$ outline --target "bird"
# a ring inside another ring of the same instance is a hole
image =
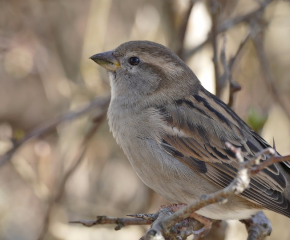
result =
[[[91,56],[92,60],[108,71],[111,88],[111,99],[107,115],[110,129],[116,141],[120,145],[136,173],[147,186],[155,191],[171,203],[190,204],[202,195],[213,193],[228,186],[236,176],[238,165],[235,154],[226,146],[227,142],[236,148],[240,148],[245,161],[254,157],[256,153],[271,146],[263,138],[252,130],[230,107],[217,97],[206,90],[191,69],[174,53],[166,47],[158,43],[147,41],[130,41],[122,44],[114,50],[96,54]],[[260,210],[268,209],[290,218],[290,167],[287,161],[270,165],[251,178],[250,187],[240,194],[229,197],[225,204],[212,204],[200,209],[196,213],[206,218],[221,220],[238,219],[248,219]],[[264,160],[268,157],[263,155]]]

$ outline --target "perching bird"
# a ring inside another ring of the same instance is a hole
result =
[[[213,193],[228,186],[236,175],[238,164],[234,154],[225,146],[226,141],[240,148],[245,159],[251,158],[262,149],[269,147],[268,143],[257,134],[222,101],[205,89],[192,71],[178,56],[162,45],[147,41],[131,41],[123,44],[114,50],[94,55],[91,59],[108,70],[111,84],[111,100],[108,112],[108,117],[110,128],[117,142],[123,149],[135,171],[144,183],[172,203],[183,203],[188,204],[192,202],[203,194]],[[200,209],[197,213],[208,218],[221,220],[234,219],[247,219],[260,210],[265,208],[290,217],[290,170],[287,163],[276,163],[263,170],[251,179],[250,188],[246,190],[240,195],[230,197],[226,204],[213,204]]]

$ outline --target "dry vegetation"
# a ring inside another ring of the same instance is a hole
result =
[[[140,0],[48,0],[0,0],[0,165],[0,239],[9,240],[47,239],[137,239],[144,234],[146,228],[136,226],[124,228],[116,233],[112,226],[87,228],[81,226],[69,224],[70,220],[93,219],[98,215],[123,216],[134,213],[155,212],[166,201],[145,186],[136,175],[109,132],[104,116],[110,90],[105,72],[88,59],[93,54],[114,48],[125,41],[146,39],[162,43],[178,53],[190,66],[208,90],[215,92],[226,102],[230,101],[235,111],[269,142],[275,137],[277,151],[284,155],[290,154],[290,67],[290,6],[289,1],[219,0],[214,1]],[[214,231],[215,235],[208,235],[205,239],[246,239],[246,232],[242,224],[230,221],[226,230],[226,223],[221,223],[221,227]],[[285,240],[290,238],[289,219],[271,212],[265,212],[272,222],[273,232],[269,239]],[[240,85],[242,89],[235,96],[231,95]],[[222,44],[226,34],[226,46]]]

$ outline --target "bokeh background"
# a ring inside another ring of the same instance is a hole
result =
[[[2,156],[38,126],[50,123],[59,116],[84,108],[96,97],[109,96],[110,89],[106,72],[88,58],[93,54],[112,49],[129,40],[151,40],[166,45],[181,56],[193,70],[207,89],[214,94],[218,89],[218,95],[227,103],[229,98],[230,83],[223,77],[224,70],[220,57],[224,36],[226,40],[225,48],[227,61],[237,54],[240,44],[245,42],[231,69],[231,79],[243,88],[235,94],[233,107],[238,114],[270,143],[275,139],[277,150],[284,155],[290,153],[290,1],[220,0],[213,1],[163,0],[11,0],[0,0],[0,152]],[[69,121],[62,121],[45,133],[22,144],[6,163],[0,167],[0,240],[21,240],[42,239],[49,240],[140,239],[147,227],[131,226],[115,232],[113,225],[88,228],[80,225],[69,224],[69,221],[94,219],[96,215],[118,216],[123,218],[126,214],[156,212],[166,201],[145,186],[134,172],[124,155],[113,139],[105,119],[88,141],[86,135],[100,109],[95,109]],[[268,239],[290,240],[290,219],[266,210],[266,215],[271,219],[273,227],[272,235]],[[245,227],[237,221],[228,221],[220,235],[208,236],[207,239],[246,239]],[[80,163],[68,174],[72,165],[80,159]],[[78,157],[85,144],[86,148],[84,156]],[[218,62],[213,64],[214,54]],[[221,83],[222,87],[216,87],[216,83]]]

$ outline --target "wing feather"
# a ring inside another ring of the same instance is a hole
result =
[[[225,146],[225,142],[229,142],[235,146],[240,148],[246,161],[264,148],[270,146],[260,136],[255,133],[232,111],[222,102],[212,95],[206,92],[202,92],[197,95],[190,96],[187,98],[181,99],[165,107],[157,108],[164,122],[164,127],[167,128],[177,129],[169,134],[168,131],[164,131],[160,140],[160,147],[202,176],[222,188],[228,186],[236,175],[238,166],[234,154]],[[273,164],[256,175],[251,179],[250,188],[245,191],[241,195],[252,201],[256,202],[264,207],[290,217],[290,204],[283,194],[283,192],[286,187],[286,179],[277,164]]]

